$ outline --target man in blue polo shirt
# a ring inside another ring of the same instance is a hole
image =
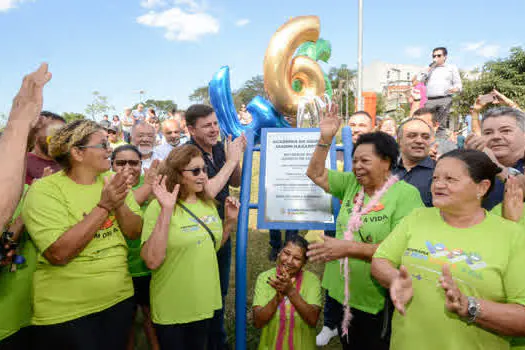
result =
[[[217,207],[220,218],[224,220],[224,203],[229,194],[229,186],[239,187],[241,183],[241,175],[240,163],[246,144],[244,135],[232,142],[228,138],[226,151],[223,143],[218,141],[220,133],[217,117],[212,107],[200,103],[189,107],[185,114],[185,119],[191,138],[188,144],[193,144],[201,150],[208,172],[209,181],[206,186],[206,191],[217,200]],[[232,247],[231,242],[229,238],[217,254],[223,303],[223,308],[214,314],[211,326],[211,334],[208,343],[208,349],[228,349],[227,339],[224,324],[224,300],[228,292]]]
[[[393,173],[397,175],[400,179],[414,186],[419,190],[423,203],[428,207],[432,207],[432,198],[430,189],[435,165],[435,161],[430,158],[429,155],[433,137],[433,132],[432,127],[422,120],[417,118],[411,118],[400,125],[398,129],[398,141],[400,148],[400,158],[397,165],[393,168]]]

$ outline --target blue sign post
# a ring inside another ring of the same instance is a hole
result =
[[[246,350],[247,310],[247,273],[246,269],[247,259],[248,225],[249,227],[249,209],[256,209],[261,213],[264,209],[264,201],[259,200],[258,203],[250,203],[253,160],[253,152],[260,151],[262,146],[261,159],[261,164],[264,164],[266,137],[268,131],[289,132],[298,132],[303,131],[318,132],[318,129],[286,129],[262,129],[262,136],[263,134],[261,145],[255,145],[255,136],[251,130],[247,130],[246,134],[247,142],[247,146],[244,155],[242,170],[242,180],[240,196],[241,207],[240,207],[237,231],[236,250],[236,289],[235,304],[236,312],[236,350]],[[351,171],[352,161],[352,144],[351,131],[349,127],[344,127],[342,131],[343,146],[338,146],[332,145],[331,150],[331,167],[336,168],[336,151],[343,151],[344,167],[344,171]],[[272,228],[281,229],[291,228],[310,229],[334,229],[335,226],[325,223],[308,223],[298,226],[293,224],[279,223],[269,223]],[[259,192],[259,198],[264,198],[264,174],[264,170],[261,166],[260,172],[261,176],[260,180],[260,192],[261,190],[261,182],[263,193]],[[339,201],[333,200],[334,217],[336,217],[339,207]]]

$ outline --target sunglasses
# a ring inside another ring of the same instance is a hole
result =
[[[208,168],[209,167],[205,166],[201,168],[187,169],[183,169],[183,172],[191,172],[193,176],[199,176],[201,172],[201,171],[205,174],[209,173],[208,172]]]
[[[115,134],[115,135],[118,133],[112,130],[108,130],[107,133],[110,134]]]
[[[128,166],[134,167],[139,166],[141,162],[140,160],[116,160],[114,161],[115,165],[124,167],[125,166],[128,164],[130,165]]]
[[[435,54],[437,55],[432,55],[432,59],[433,58],[439,57],[437,58],[442,57],[442,54]]]
[[[109,142],[106,141],[106,142],[98,144],[93,145],[77,146],[79,148],[85,149],[89,148],[102,149],[107,150],[111,148]]]

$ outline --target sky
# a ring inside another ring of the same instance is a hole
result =
[[[107,97],[118,113],[139,101],[139,90],[145,91],[143,99],[172,99],[183,109],[192,104],[188,97],[198,87],[205,86],[220,67],[226,65],[230,66],[232,90],[241,87],[244,81],[262,72],[265,51],[274,32],[291,17],[316,14],[321,20],[321,37],[332,42],[332,56],[328,64],[321,65],[326,72],[332,66],[347,64],[352,68],[357,67],[357,0],[267,0],[263,1],[237,0],[0,0],[0,113],[7,113],[24,75],[37,68],[40,62],[48,62],[53,76],[44,93],[44,109],[59,113],[68,112],[82,113],[92,100],[92,91],[98,91]],[[496,3],[486,0],[444,0],[428,2],[412,0],[364,0],[364,30],[363,65],[376,60],[392,63],[427,65],[431,60],[432,47],[445,46],[449,49],[449,61],[462,69],[471,69],[490,59],[507,56],[510,46],[525,46],[525,34],[522,17],[525,12],[525,0],[507,0]]]

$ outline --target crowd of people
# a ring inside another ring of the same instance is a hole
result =
[[[412,97],[421,103],[400,123],[389,117],[376,122],[366,111],[358,111],[349,118],[353,145],[351,173],[324,168],[331,144],[343,123],[336,104],[321,117],[319,139],[305,173],[315,185],[342,201],[335,232],[326,231],[320,240],[309,242],[296,231],[287,231],[284,243],[279,230],[270,233],[270,258],[276,266],[259,274],[254,286],[252,317],[254,326],[261,329],[258,349],[314,349],[338,335],[343,349],[525,349],[525,281],[519,273],[525,260],[524,205],[525,114],[514,102],[494,90],[492,102],[477,98],[470,117],[471,131],[466,138],[451,137],[448,120],[450,95],[462,90],[452,67],[446,65],[447,49],[439,47],[433,51],[434,64],[414,84],[420,92]],[[161,122],[154,109],[125,109],[122,118],[105,116],[101,122],[78,120],[68,123],[59,115],[42,111],[44,86],[51,77],[45,64],[24,79],[0,142],[0,154],[6,167],[0,175],[3,194],[0,216],[4,230],[0,247],[0,349],[135,349],[134,323],[140,309],[143,329],[151,349],[229,349],[223,314],[229,287],[232,247],[230,236],[235,230],[241,203],[230,194],[230,188],[241,185],[241,161],[247,138],[220,135],[219,122],[212,107],[201,104],[191,105],[184,113],[173,111]],[[322,279],[306,269],[308,261],[325,263]],[[321,332],[315,336],[322,311],[324,322]]]

